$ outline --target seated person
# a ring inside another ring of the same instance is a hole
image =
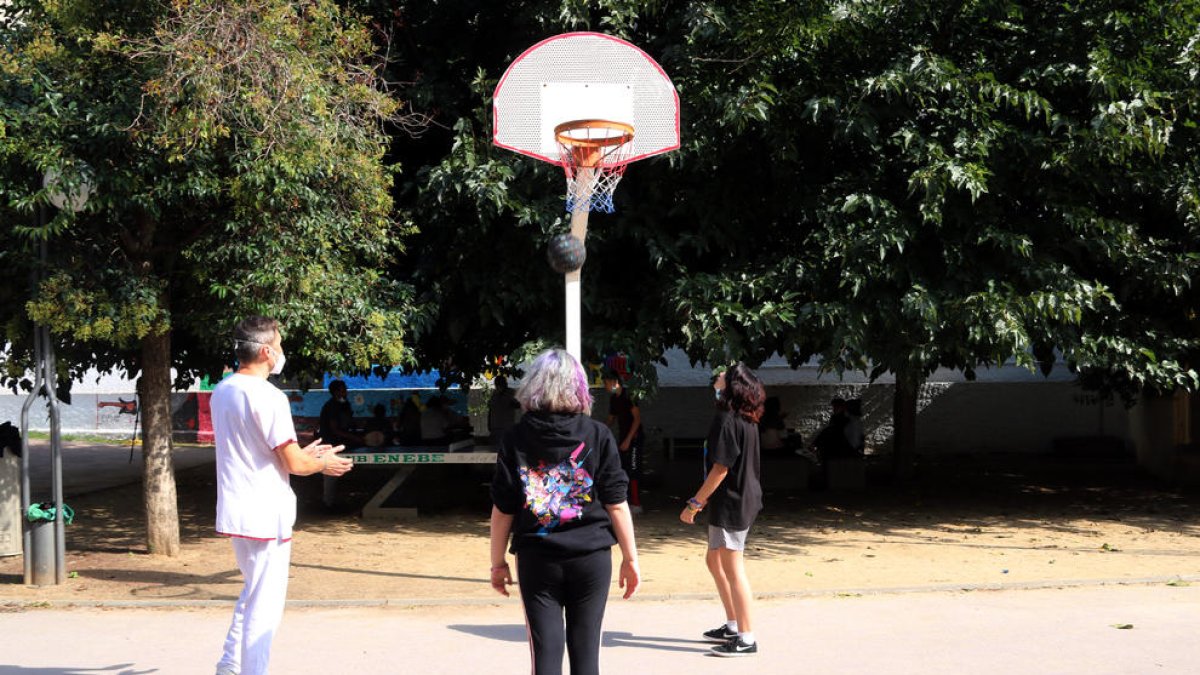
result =
[[[818,434],[813,443],[813,447],[822,462],[835,458],[853,456],[852,450],[846,435],[846,427],[849,421],[849,417],[846,411],[846,400],[839,397],[831,400],[831,415],[826,425]]]
[[[442,414],[445,419],[445,427],[448,435],[452,440],[456,440],[470,437],[472,429],[469,417],[458,413],[452,408],[453,399],[443,396],[442,399]]]
[[[425,402],[425,407],[420,416],[420,439],[423,444],[439,444],[448,442],[446,419],[442,409],[444,405],[442,398],[439,394],[434,394]]]
[[[399,444],[404,445],[416,445],[420,443],[422,438],[422,413],[419,404],[419,398],[416,393],[405,400],[400,411],[398,421],[398,428]]]
[[[348,449],[365,446],[365,439],[352,430],[353,418],[353,410],[348,401],[348,391],[345,383],[340,380],[335,380],[329,383],[328,389],[331,399],[323,405],[320,413],[318,435],[326,443],[332,445],[344,445]]]
[[[772,396],[765,400],[763,414],[759,422],[760,442],[762,454],[778,454],[786,450],[788,444],[787,431],[784,420],[787,414],[781,410],[780,398]]]
[[[488,409],[488,429],[492,444],[498,444],[502,436],[515,425],[520,405],[516,399],[514,391],[508,387],[507,379],[503,376],[497,376],[494,380],[494,390],[489,400]]]
[[[853,399],[848,401],[846,406],[847,422],[844,430],[847,443],[853,456],[862,457],[865,453],[865,436],[863,424],[862,399]]]
[[[391,420],[386,416],[386,407],[381,402],[373,406],[373,416],[367,423],[364,435],[365,445],[369,447],[379,447],[391,444],[393,432]]]
[[[435,393],[426,403],[426,407],[421,416],[421,443],[426,444],[447,444],[456,439],[462,438],[470,434],[471,427],[467,418],[456,413],[450,406],[452,401],[447,397]]]

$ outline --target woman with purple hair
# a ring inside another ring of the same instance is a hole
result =
[[[618,543],[623,558],[619,571],[619,585],[628,599],[641,583],[632,519],[626,500],[629,479],[621,468],[617,444],[609,428],[590,417],[592,402],[586,374],[577,360],[564,350],[549,350],[536,357],[515,395],[525,414],[498,442],[496,470],[491,489],[493,504],[491,516],[491,586],[506,597],[513,580],[505,549],[516,555],[517,578],[525,611],[534,675],[561,674],[565,644],[573,675],[598,674],[601,626],[612,576],[611,546]]]
[[[680,517],[684,523],[693,524],[697,515],[704,510],[709,510],[707,566],[715,582],[725,613],[725,623],[702,634],[705,639],[721,643],[710,650],[715,656],[730,657],[754,655],[758,648],[751,621],[752,594],[744,565],[743,554],[748,533],[763,504],[761,484],[760,441],[757,425],[763,415],[765,391],[757,376],[744,364],[736,363],[715,377],[717,408],[705,446],[706,479],[692,498],[688,499]]]

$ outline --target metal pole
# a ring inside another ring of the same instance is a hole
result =
[[[20,515],[22,523],[23,540],[24,584],[32,585],[34,576],[33,561],[34,556],[33,545],[32,528],[26,516],[33,502],[31,485],[29,473],[30,453],[28,438],[29,428],[29,411],[33,403],[44,388],[44,369],[42,327],[34,325],[34,347],[35,381],[33,388],[22,407],[20,424],[22,440],[22,483],[22,511]],[[41,264],[31,272],[31,294],[36,292],[46,257],[46,247],[44,239],[39,248]],[[38,226],[44,228],[45,222],[44,206],[38,206]]]
[[[581,332],[581,269],[564,274],[565,288],[566,320],[566,350],[582,363]],[[571,219],[571,234],[585,244],[587,232],[590,199],[592,192],[592,184],[595,168],[582,166],[577,168],[576,191]]]
[[[24,582],[27,586],[33,583],[33,556],[31,527],[26,517],[32,502],[31,486],[29,474],[30,454],[28,437],[29,427],[29,410],[39,394],[42,386],[41,348],[40,328],[35,327],[34,339],[35,381],[33,389],[23,404],[20,418],[22,454],[21,465],[21,517],[23,537]]]
[[[55,507],[55,583],[60,585],[65,583],[66,577],[65,552],[65,530],[60,412],[57,392],[55,355],[48,327],[42,327],[42,334],[44,343],[43,354],[46,369],[45,386],[47,393],[50,418],[50,435],[52,466],[52,480],[53,500]]]
[[[566,350],[578,360],[582,362],[581,335],[581,270],[565,273],[566,330]]]

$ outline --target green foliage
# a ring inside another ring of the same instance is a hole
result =
[[[396,148],[407,170],[398,202],[419,229],[393,273],[417,288],[422,311],[416,337],[417,360],[455,380],[468,382],[504,356],[511,365],[536,345],[563,344],[563,281],[543,263],[548,238],[567,229],[562,171],[491,145],[491,95],[502,72],[514,58],[539,39],[568,30],[600,30],[644,41],[647,30],[661,35],[669,3],[619,2],[554,2],[482,3],[454,1],[445,3],[355,3],[373,13],[386,30],[396,30],[397,57],[389,78],[414,83],[406,92],[414,111],[429,111],[432,122],[426,133]],[[671,225],[669,235],[652,210],[640,221],[620,203],[618,215],[592,214],[588,238],[589,262],[584,268],[584,358],[594,361],[618,349],[631,354],[641,370],[631,388],[653,387],[653,363],[676,338],[667,336],[676,325],[665,308],[667,288],[658,277],[677,236],[689,241],[685,226]],[[665,160],[637,165],[639,190],[657,190],[647,171],[662,173],[669,168]],[[618,201],[626,199],[624,184],[617,192]]]
[[[393,273],[417,287],[422,319],[414,324],[420,361],[466,380],[499,357],[562,338],[560,280],[539,262],[546,239],[565,228],[557,170],[491,146],[491,90],[506,66],[533,42],[565,30],[600,30],[629,39],[662,63],[683,101],[683,149],[659,160],[636,163],[617,191],[617,215],[592,215],[584,280],[584,350],[591,359],[622,350],[649,371],[667,346],[683,345],[695,360],[762,359],[777,351],[797,365],[816,355],[828,370],[895,371],[917,378],[942,365],[967,372],[1009,362],[1045,370],[1061,355],[1095,387],[1195,387],[1192,280],[1200,212],[1195,149],[1200,55],[1196,2],[1024,2],[1011,0],[886,2],[828,1],[631,1],[478,3],[356,2],[402,45],[390,77],[410,83],[413,109],[430,110],[431,130],[399,150],[408,172],[399,202],[419,231]]]
[[[596,29],[632,40],[660,62],[681,92],[684,147],[674,154],[632,166],[616,194],[618,214],[592,217],[584,277],[584,348],[592,358],[619,348],[649,368],[670,345],[683,345],[695,361],[760,360],[777,351],[797,365],[816,355],[828,370],[890,371],[918,379],[941,365],[966,372],[1010,362],[1046,371],[1060,356],[1091,385],[1119,390],[1197,385],[1194,277],[1198,258],[1197,78],[1200,71],[1200,10],[1194,1],[1042,3],[1012,0],[888,2],[755,0],[747,1],[584,2],[543,0],[491,5],[469,2],[357,3],[403,39],[392,79],[411,81],[410,102],[434,120],[428,134],[398,149],[409,171],[399,201],[421,230],[393,273],[419,288],[418,357],[447,371],[472,374],[524,344],[561,340],[561,281],[541,264],[542,246],[552,233],[566,229],[556,170],[490,146],[490,92],[505,67],[526,47],[559,31]]]
[[[167,309],[159,305],[160,292],[156,287],[138,284],[119,279],[114,280],[113,292],[101,285],[91,289],[82,287],[69,274],[58,272],[43,280],[37,296],[27,304],[30,320],[50,328],[52,333],[70,335],[82,342],[110,343],[120,348],[133,348],[149,333],[160,333],[169,328]]]
[[[691,29],[688,46],[694,65],[679,86],[707,94],[694,148],[725,158],[723,136],[754,144],[764,168],[740,184],[775,196],[769,207],[744,210],[738,222],[770,247],[739,252],[716,276],[682,276],[675,290],[689,352],[699,359],[780,351],[795,363],[818,353],[827,368],[902,372],[921,376],[942,365],[967,372],[1012,360],[1032,368],[1052,363],[1056,347],[1071,366],[1122,386],[1195,387],[1200,383],[1186,360],[1197,348],[1191,324],[1166,307],[1186,303],[1196,266],[1196,68],[1196,2],[1046,4],[998,1],[971,3],[709,3]]]
[[[0,297],[0,315],[13,346],[6,369],[11,379],[29,354],[25,349],[28,319],[47,324],[60,341],[74,372],[91,365],[137,372],[136,350],[144,336],[170,329],[182,378],[216,372],[231,358],[227,335],[233,322],[251,312],[283,319],[290,372],[365,371],[379,363],[404,363],[410,355],[405,338],[412,291],[382,274],[412,228],[393,218],[393,167],[387,159],[391,131],[412,121],[383,87],[371,34],[363,22],[329,0],[277,1],[79,2],[64,0],[55,3],[13,2],[13,13],[0,20],[0,121],[0,210],[6,254],[18,273],[33,268],[37,241],[48,240],[52,268],[31,298],[15,292]],[[35,213],[48,202],[39,177],[49,168],[62,172],[69,189],[83,162],[90,166],[96,188],[83,213],[59,213],[40,226]]]

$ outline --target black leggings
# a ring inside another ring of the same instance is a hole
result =
[[[529,633],[533,663],[532,672],[536,675],[559,675],[562,671],[564,636],[572,675],[597,675],[599,671],[599,651],[601,639],[601,627],[612,575],[611,549],[607,548],[595,552],[566,557],[550,556],[534,551],[521,551],[516,557],[518,581]]]

